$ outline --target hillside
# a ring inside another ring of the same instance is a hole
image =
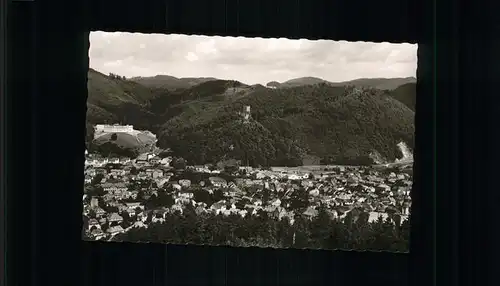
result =
[[[287,88],[324,83],[337,87],[344,86],[353,86],[367,88],[374,88],[382,90],[393,90],[402,85],[409,83],[415,83],[416,81],[415,77],[401,78],[364,78],[341,82],[330,82],[319,78],[313,77],[303,77],[289,80],[281,83],[274,81],[268,83],[267,86],[270,86],[282,88]]]
[[[87,113],[87,122],[92,124],[105,123],[112,124],[117,123],[128,124],[132,124],[140,129],[145,129],[149,127],[150,119],[155,116],[150,111],[150,103],[157,95],[151,89],[129,80],[111,77],[89,68],[87,84],[88,88]]]
[[[116,106],[125,103],[144,105],[154,96],[150,89],[135,82],[127,80],[112,78],[92,69],[89,69],[87,86],[88,88],[88,102],[97,106]]]
[[[324,163],[353,164],[370,164],[369,154],[375,150],[390,161],[402,156],[397,144],[402,141],[412,148],[414,128],[413,122],[414,112],[385,92],[369,89],[359,93],[350,88],[336,87],[325,84],[319,84],[285,89],[260,89],[247,92],[244,95],[226,99],[216,104],[203,104],[195,99],[182,105],[184,109],[165,121],[158,133],[159,147],[169,148],[192,163],[199,164],[230,158],[239,159],[251,165],[301,165],[303,155],[313,155],[321,157]],[[243,123],[238,114],[246,104],[252,107],[252,119],[247,123]],[[196,105],[204,105],[195,112],[185,111]]]
[[[158,89],[158,88],[173,91],[180,89],[186,89],[196,85],[202,83],[209,81],[216,80],[215,78],[206,78],[208,77],[196,78],[192,77],[188,78],[177,78],[172,76],[164,75],[159,75],[151,77],[137,77],[131,78],[131,81],[138,83],[146,87]]]
[[[399,101],[403,103],[412,110],[415,111],[416,97],[416,83],[409,83],[402,85],[397,88],[393,91],[391,93],[392,96]]]
[[[248,90],[263,88],[262,86],[256,86],[252,87],[237,81],[219,80],[214,80],[201,83],[188,89],[173,91],[161,90],[157,90],[157,95],[151,102],[151,111],[160,116],[166,114],[167,117],[171,117],[195,106],[199,103],[214,103],[218,104],[228,98],[240,95],[242,93]]]

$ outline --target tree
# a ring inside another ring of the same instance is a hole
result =
[[[173,167],[178,170],[180,170],[185,169],[187,165],[186,160],[185,160],[182,158],[176,158],[172,163],[172,167]]]
[[[86,125],[86,135],[87,149],[90,149],[91,146],[90,146],[94,138],[95,131],[94,126],[90,123],[87,122]]]
[[[305,188],[302,187],[298,190],[294,190],[291,195],[290,198],[290,208],[300,213],[302,213],[309,205],[309,194]]]
[[[206,206],[210,206],[213,204],[213,200],[212,197],[208,191],[201,189],[197,189],[199,190],[194,191],[194,197],[193,197],[196,202],[202,202],[206,204],[208,205]]]
[[[237,171],[238,173],[239,167],[236,165],[228,165],[224,166],[224,171],[229,174],[232,175],[236,173]]]
[[[89,217],[85,216],[83,216],[82,219],[83,225],[82,225],[84,229],[88,228]]]
[[[268,188],[264,188],[262,191],[262,203],[263,205],[267,205],[269,201],[270,197],[270,190]]]
[[[158,193],[157,202],[158,200],[157,205],[160,206],[168,208],[170,208],[175,202],[172,196],[172,195],[167,194],[164,192],[160,192]]]
[[[167,242],[181,244],[190,243],[214,245],[219,244],[237,246],[242,246],[312,248],[323,248],[332,249],[343,248],[373,250],[408,251],[409,231],[409,224],[407,220],[403,221],[398,235],[392,222],[382,221],[361,225],[354,223],[348,224],[340,220],[330,220],[326,211],[321,205],[318,211],[318,216],[311,222],[300,214],[296,214],[294,224],[290,225],[285,217],[280,221],[275,221],[266,216],[266,212],[260,212],[260,217],[249,215],[244,218],[238,215],[222,216],[209,213],[196,215],[193,206],[187,206],[183,214],[166,214],[164,223],[151,223],[151,212],[148,216],[147,222],[150,227],[146,229],[132,229],[118,237],[121,241],[136,241]]]
[[[246,205],[244,200],[242,199],[241,199],[235,202],[236,209],[237,208],[241,210],[243,210],[245,206]]]
[[[296,214],[295,219],[293,226],[294,231],[293,244],[294,248],[304,248],[310,246],[309,243],[309,234],[307,225],[307,221],[305,219],[302,215],[297,215]]]
[[[139,173],[138,169],[134,166],[133,166],[130,171],[130,174],[133,175],[137,175]]]
[[[110,226],[108,221],[105,222],[105,223],[101,225],[101,229],[104,233],[109,227]]]
[[[152,221],[153,215],[153,213],[151,212],[149,212],[145,221],[145,223],[149,225]]]
[[[224,199],[225,198],[224,191],[222,189],[218,188],[214,190],[212,196],[214,202],[217,202]]]
[[[312,243],[317,247],[322,248],[326,245],[330,233],[331,223],[331,218],[329,214],[325,205],[321,204],[318,208],[318,213],[316,217],[312,221],[310,224],[310,230]]]

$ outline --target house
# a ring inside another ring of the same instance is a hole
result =
[[[225,179],[218,177],[210,177],[209,180],[213,186],[214,185],[216,187],[226,187],[227,185],[227,181]]]
[[[191,181],[187,179],[182,179],[178,181],[179,185],[180,185],[185,188],[189,188],[191,185]]]
[[[152,174],[153,179],[159,178],[163,177],[163,171],[161,170],[154,170]]]
[[[115,168],[110,170],[110,174],[114,175],[115,176],[124,176],[126,173],[126,171],[121,169],[117,169]]]
[[[96,214],[96,218],[97,216],[98,218],[104,216],[106,213],[102,208],[98,207],[97,206],[94,210]]]
[[[256,179],[262,179],[266,177],[266,173],[261,171],[260,171],[256,173]]]
[[[107,170],[104,168],[96,168],[95,170],[96,174],[100,174],[104,175],[107,174]]]
[[[122,192],[127,191],[128,187],[123,182],[119,182],[115,183],[108,182],[103,184],[102,185],[102,186],[105,192],[118,194],[119,193],[121,194]]]
[[[144,208],[144,206],[139,202],[128,202],[130,203],[125,203],[128,209],[136,210],[134,209],[139,208],[143,210]]]
[[[144,154],[140,154],[136,159],[136,163],[141,162],[147,162],[148,158],[148,154],[146,153],[142,153]]]
[[[124,229],[119,225],[115,226],[114,226],[107,229],[107,232],[112,235],[118,234],[119,233],[123,233],[124,231]]]
[[[319,190],[316,188],[315,188],[311,190],[310,189],[309,194],[312,196],[319,196]]]
[[[127,209],[126,211],[130,218],[131,217],[136,215],[136,213],[135,209]]]
[[[161,160],[162,159],[156,156],[154,157],[153,157],[149,159],[149,163],[153,165],[159,164]]]
[[[262,206],[262,201],[259,199],[255,199],[253,203],[255,206]]]
[[[147,215],[146,213],[142,212],[138,213],[136,213],[137,221],[141,221],[144,222],[146,221],[148,216]]]
[[[86,184],[90,184],[92,181],[92,177],[90,175],[86,175],[84,181]]]
[[[179,197],[188,199],[192,199],[194,196],[194,194],[192,192],[188,191],[184,191],[179,193]]]
[[[133,225],[134,228],[147,228],[147,225],[142,221],[136,221]]]
[[[315,208],[310,206],[307,210],[302,213],[311,219],[315,217],[316,215],[317,217],[318,212]]]
[[[108,220],[110,223],[113,222],[121,223],[123,221],[123,217],[122,217],[116,213],[113,213],[108,216]]]
[[[388,215],[387,213],[381,212],[370,212],[369,215],[368,221],[371,222],[376,222],[381,216],[384,221],[387,219]]]
[[[155,170],[153,169],[146,169],[145,172],[146,173],[148,177],[152,177]]]
[[[273,206],[277,207],[281,205],[281,200],[277,198],[278,199],[276,199],[270,204]]]
[[[91,235],[95,240],[99,240],[105,237],[105,235],[103,231],[99,228],[96,228],[91,231]]]
[[[205,208],[201,206],[197,206],[195,209],[195,213],[198,215],[202,214],[206,212],[206,209]]]
[[[129,209],[126,205],[120,204],[117,206],[119,210],[119,212],[124,212],[128,210]]]
[[[167,182],[168,184],[169,178],[158,178],[154,181],[156,182],[158,188],[162,188]]]
[[[100,230],[101,227],[98,221],[96,220],[98,219],[89,219],[88,224],[88,228],[89,230],[93,227],[99,228]]]
[[[181,205],[175,204],[171,206],[170,209],[172,213],[179,212],[182,214],[183,213],[183,209]]]
[[[171,161],[172,161],[172,158],[168,157],[167,157],[165,158],[164,158],[160,160],[160,164],[164,165],[165,166],[169,166]]]
[[[385,192],[389,192],[391,189],[388,185],[384,184],[380,184],[376,187],[376,191],[379,192],[383,193]]]
[[[92,176],[92,177],[96,175],[96,170],[94,168],[90,168],[84,172],[87,173],[85,174]]]

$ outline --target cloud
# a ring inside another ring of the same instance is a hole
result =
[[[218,37],[156,34],[91,32],[90,37],[90,67],[105,73],[114,73],[128,77],[139,76],[151,76],[163,74],[179,77],[214,77],[224,79],[235,79],[250,84],[260,83],[265,84],[270,81],[285,81],[292,78],[308,76],[318,77],[335,82],[367,77],[401,77],[416,76],[417,58],[417,45],[381,43],[334,41],[324,40],[314,41],[303,39],[298,40],[233,37]]]

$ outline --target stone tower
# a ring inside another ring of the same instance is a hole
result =
[[[250,117],[251,113],[251,111],[250,106],[245,106],[243,112],[243,117],[245,121],[248,121]]]

